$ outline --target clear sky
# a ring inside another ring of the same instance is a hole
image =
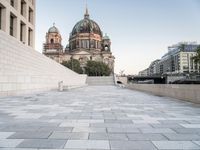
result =
[[[140,71],[148,67],[151,61],[162,57],[167,51],[167,47],[176,43],[186,41],[195,41],[200,43],[200,0],[88,0],[88,5],[90,17],[98,23],[102,31],[110,36],[112,43],[112,52],[116,58],[115,62],[115,72],[118,73],[124,69],[126,74],[136,74]],[[62,43],[64,47],[68,44],[69,33],[70,33],[73,27],[78,21],[82,19],[85,11],[86,0],[37,0],[36,11],[36,49],[40,52],[42,52],[42,47],[45,40],[45,35],[48,30],[53,24],[54,21],[58,27],[63,39]]]

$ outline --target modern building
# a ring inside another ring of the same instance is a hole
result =
[[[148,76],[149,74],[149,68],[146,69],[139,72],[139,76]]]
[[[90,18],[88,11],[86,7],[86,11],[83,19],[76,23],[71,32],[69,38],[69,43],[64,49],[62,45],[62,37],[58,29],[55,25],[55,24],[50,28],[46,34],[46,41],[44,44],[43,54],[47,56],[60,63],[74,59],[79,60],[80,64],[83,69],[83,71],[87,61],[91,60],[96,61],[103,62],[108,65],[110,69],[114,71],[114,62],[115,58],[112,54],[111,49],[111,41],[109,37],[110,36],[104,35],[103,37],[103,33],[100,28],[98,24]]]
[[[157,65],[157,70],[159,74],[163,74],[167,73],[174,74],[178,74],[189,73],[198,72],[198,65],[193,62],[195,61],[191,58],[194,57],[196,54],[196,50],[199,45],[197,43],[193,42],[187,42],[182,43],[179,43],[175,45],[168,47],[168,53],[165,54],[161,59]]]
[[[199,72],[199,65],[194,63],[194,60],[192,59],[196,54],[196,50],[199,45],[195,42],[182,42],[168,47],[168,51],[160,60],[156,60],[152,62],[148,68],[140,72],[139,73],[140,76],[146,75],[150,76],[168,74],[172,75],[181,74],[188,74],[192,73]]]
[[[14,37],[19,41],[26,45],[34,48],[35,43],[34,38],[35,40],[35,0],[0,0],[0,30],[4,31],[6,34]]]
[[[148,75],[150,76],[154,76],[158,74],[157,69],[157,67],[160,61],[158,58],[157,60],[153,61],[150,65],[148,71]]]

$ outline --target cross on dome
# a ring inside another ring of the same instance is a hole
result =
[[[86,1],[86,9],[84,17],[85,19],[89,19],[89,13],[87,4],[87,0]]]

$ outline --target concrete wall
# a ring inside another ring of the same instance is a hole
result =
[[[167,81],[165,82],[170,83],[171,81],[171,83],[178,80],[185,79],[186,79],[186,76],[169,76],[171,75],[167,76]]]
[[[126,86],[130,89],[142,91],[150,93],[155,95],[171,97],[174,98],[186,101],[188,101],[196,103],[200,103],[200,85],[185,85],[179,84],[181,85],[171,84],[159,84],[161,85],[155,84],[129,84]]]
[[[0,96],[16,95],[30,93],[38,91],[42,91],[54,89],[58,89],[58,82],[63,80],[64,85],[71,86],[80,86],[85,85],[86,81],[86,75],[80,75],[70,70],[50,59],[31,48],[25,45],[20,42],[15,38],[8,35],[4,32],[0,30]]]

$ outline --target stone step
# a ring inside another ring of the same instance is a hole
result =
[[[87,77],[87,79],[86,83],[89,85],[114,85],[114,80],[113,76],[108,76],[110,77]]]

